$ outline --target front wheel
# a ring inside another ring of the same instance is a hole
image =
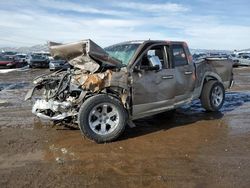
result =
[[[118,138],[124,131],[127,120],[127,113],[120,101],[107,95],[96,95],[86,100],[82,105],[79,111],[78,121],[81,130],[84,135],[90,139],[98,143],[109,142],[114,140]]]
[[[203,88],[200,99],[203,107],[204,108],[208,111],[212,112],[217,111],[221,108],[224,102],[225,96],[225,90],[223,84],[215,80],[211,80],[207,82],[206,82]]]

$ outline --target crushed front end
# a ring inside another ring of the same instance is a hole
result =
[[[78,106],[79,104],[77,100],[83,92],[82,90],[78,89],[78,87],[71,84],[72,70],[67,71],[61,71],[48,75],[41,76],[35,79],[34,82],[35,85],[33,89],[28,92],[25,98],[26,101],[31,98],[35,90],[39,90],[41,95],[39,99],[36,100],[34,106],[33,104],[32,112],[39,117],[44,119],[53,120],[72,120],[77,113]]]
[[[37,90],[39,98],[36,99],[32,109],[32,113],[41,118],[44,119],[56,121],[62,121],[68,123],[79,123],[77,118],[80,107],[85,100],[94,95],[105,93],[110,95],[120,100],[126,108],[127,105],[128,91],[128,76],[126,67],[121,67],[118,60],[110,58],[105,51],[90,40],[67,44],[66,45],[58,44],[50,46],[50,51],[53,56],[61,57],[68,60],[70,64],[73,68],[66,71],[60,70],[51,74],[46,75],[42,75],[34,79],[33,83],[35,85],[26,95],[25,100],[30,99]]]

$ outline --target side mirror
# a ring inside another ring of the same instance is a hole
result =
[[[148,56],[148,59],[150,63],[150,70],[161,70],[162,69],[162,65],[158,56]]]

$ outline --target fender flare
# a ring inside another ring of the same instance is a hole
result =
[[[211,72],[206,72],[203,77],[202,80],[198,93],[199,93],[199,97],[200,96],[205,82],[209,80],[216,80],[222,83],[222,79],[221,78],[217,73]]]

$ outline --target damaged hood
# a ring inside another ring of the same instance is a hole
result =
[[[122,63],[118,60],[114,58],[111,57],[106,51],[91,40],[87,39],[72,43],[64,44],[53,42],[49,42],[49,46],[50,52],[53,57],[59,57],[68,60],[71,65],[75,67],[92,73],[96,72],[99,68],[106,65],[118,67],[118,68],[122,67]]]

